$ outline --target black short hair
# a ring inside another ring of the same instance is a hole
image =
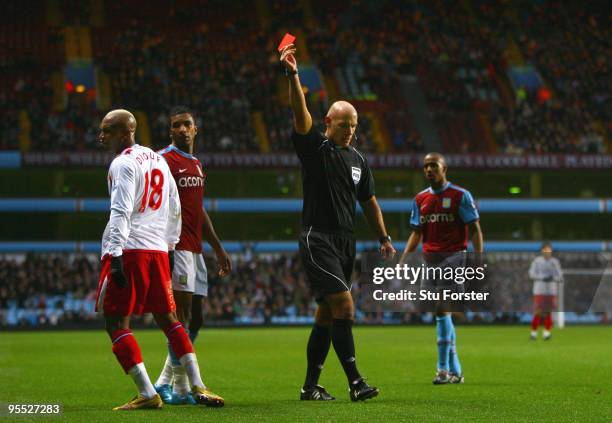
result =
[[[551,248],[552,250],[552,243],[549,241],[544,241],[542,244],[540,249],[542,250],[547,247]]]
[[[187,106],[183,105],[177,105],[173,107],[172,107],[169,114],[170,117],[175,116],[181,114],[189,114],[195,121],[195,115],[192,109]]]
[[[423,161],[426,157],[430,156],[434,157],[438,160],[441,160],[446,166],[446,161],[445,157],[441,153],[435,152],[429,152],[423,157]]]

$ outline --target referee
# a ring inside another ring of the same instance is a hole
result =
[[[289,81],[289,93],[294,119],[293,145],[302,165],[302,173],[304,197],[303,206],[303,229],[299,241],[300,253],[309,283],[318,305],[315,315],[315,322],[307,345],[307,373],[300,400],[332,400],[336,399],[317,383],[330,346],[334,347],[348,380],[351,401],[365,400],[377,396],[379,392],[378,388],[369,386],[357,369],[352,331],[355,309],[350,290],[356,251],[354,228],[356,201],[359,201],[369,224],[376,233],[381,244],[380,251],[384,258],[392,258],[396,252],[386,231],[381,211],[374,195],[374,181],[370,170],[364,158],[351,144],[354,139],[358,121],[357,111],[350,103],[343,101],[333,103],[325,118],[326,130],[324,135],[314,130],[300,82],[295,55],[296,49],[293,43],[281,50],[280,60],[284,67]]]

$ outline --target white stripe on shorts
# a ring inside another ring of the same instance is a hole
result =
[[[346,287],[349,292],[350,288],[344,283],[344,281],[337,276],[321,267],[314,259],[314,258],[310,249],[309,242],[309,236],[311,232],[312,229],[312,225],[309,229],[306,239],[307,243],[307,247],[310,255],[311,261],[320,269],[324,272],[332,276],[337,279]]]

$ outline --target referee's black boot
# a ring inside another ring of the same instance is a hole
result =
[[[349,388],[350,396],[351,401],[364,401],[368,399],[376,397],[379,393],[379,389],[375,387],[369,386],[364,378],[360,378],[351,384]]]
[[[314,386],[309,388],[304,389],[304,388],[301,389],[300,400],[328,401],[337,399],[334,397],[325,390],[325,388],[319,385]]]

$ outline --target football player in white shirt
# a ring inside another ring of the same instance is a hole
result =
[[[188,374],[193,396],[197,403],[209,406],[222,406],[224,402],[222,398],[210,392],[203,383],[192,344],[186,332],[176,317],[171,285],[172,250],[179,240],[180,230],[180,203],[175,182],[165,161],[162,157],[148,148],[135,144],[136,119],[128,110],[113,110],[106,115],[100,125],[99,141],[117,155],[111,164],[108,175],[109,192],[111,197],[110,217],[102,239],[102,266],[97,295],[96,310],[104,314],[106,329],[112,341],[112,350],[124,371],[132,377],[140,393],[133,400],[113,410],[125,410],[161,408],[162,401],[151,383],[144,366],[140,349],[130,328],[130,318],[132,314],[152,313],[159,327],[164,331],[173,350]]]
[[[555,310],[557,306],[558,283],[562,282],[563,276],[561,266],[557,258],[552,257],[552,246],[549,242],[545,242],[541,248],[542,255],[535,258],[532,262],[529,271],[529,277],[533,280],[534,312],[532,321],[531,340],[536,340],[537,338],[539,323],[543,320],[544,326],[543,339],[548,341],[551,337],[552,321],[551,312]]]

